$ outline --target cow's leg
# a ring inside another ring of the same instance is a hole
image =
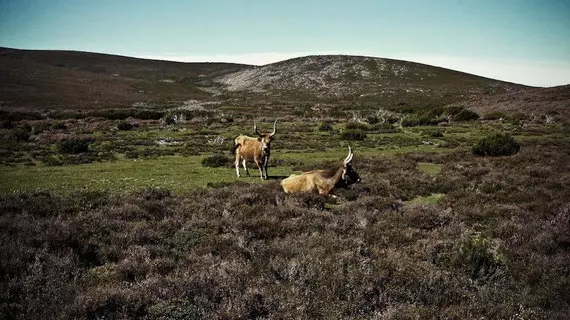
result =
[[[265,178],[266,179],[268,179],[268,171],[269,157],[266,157],[264,162]]]
[[[239,167],[239,163],[240,161],[239,156],[236,156],[235,165],[237,176],[238,177],[240,177]]]
[[[255,162],[258,168],[260,173],[260,177],[263,181],[264,178],[263,173],[263,166],[261,162],[259,161],[261,160],[255,160]]]
[[[249,171],[247,167],[247,160],[245,159],[243,159],[242,164],[246,173],[247,176],[250,176]]]

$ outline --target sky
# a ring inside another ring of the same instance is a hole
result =
[[[234,62],[261,65],[300,56],[320,54],[348,54],[407,60],[439,66],[497,79],[535,86],[549,86],[570,84],[570,0],[302,0],[119,0],[0,0],[0,46],[21,49],[51,49],[87,51],[148,58],[193,62]]]

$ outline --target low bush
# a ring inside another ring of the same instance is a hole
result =
[[[468,121],[475,120],[479,119],[479,115],[471,110],[464,109],[454,115],[453,119],[456,121]]]
[[[380,120],[377,116],[371,116],[367,117],[367,122],[372,125],[377,124],[381,121]]]
[[[504,113],[499,111],[493,111],[483,115],[483,119],[486,120],[493,120],[506,119],[507,117],[508,116]]]
[[[481,156],[502,156],[511,155],[515,154],[519,152],[521,146],[514,138],[507,134],[493,134],[482,139],[473,147],[472,152],[474,155]]]
[[[67,128],[66,124],[63,122],[57,122],[53,124],[52,127],[55,130],[66,130]]]
[[[319,124],[318,129],[320,131],[333,131],[333,128],[331,124],[324,122],[323,122]]]
[[[6,137],[8,140],[17,141],[26,141],[30,138],[31,134],[31,128],[28,124],[23,126],[17,127],[10,130]]]
[[[61,141],[58,145],[58,149],[60,153],[69,154],[77,154],[87,152],[89,151],[89,142],[85,140],[77,139],[71,139],[69,140],[65,140]]]
[[[117,126],[117,129],[123,131],[127,131],[132,129],[133,127],[134,126],[130,123],[125,121],[120,121]]]
[[[423,116],[419,116],[406,118],[402,121],[402,126],[406,127],[419,126],[435,125],[438,123],[438,119],[430,117],[431,116],[425,115],[421,115]]]
[[[13,124],[11,120],[2,120],[0,123],[0,129],[9,129],[13,128]]]
[[[364,123],[355,122],[347,122],[345,126],[346,130],[358,130],[367,131],[371,128],[366,124]]]
[[[355,140],[359,141],[364,140],[367,136],[367,135],[364,131],[355,129],[350,129],[343,131],[341,135],[341,139],[346,140]]]
[[[202,161],[202,166],[207,167],[231,167],[232,163],[232,159],[231,159],[224,155],[219,154],[215,154],[215,155],[207,157],[205,157]]]

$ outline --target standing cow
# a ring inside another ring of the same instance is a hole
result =
[[[238,136],[235,140],[235,144],[232,149],[232,154],[236,154],[235,163],[237,176],[240,177],[239,166],[241,160],[247,176],[250,176],[247,166],[247,161],[254,161],[259,169],[261,179],[268,179],[268,169],[270,153],[270,143],[275,138],[276,130],[276,124],[278,120],[275,120],[273,132],[270,134],[260,134],[254,121],[254,131],[258,137],[256,138],[243,135]]]
[[[281,185],[285,193],[304,192],[317,192],[320,194],[329,194],[334,188],[347,186],[354,183],[361,181],[360,177],[352,167],[351,162],[354,155],[349,145],[349,151],[348,155],[340,167],[335,167],[323,170],[315,170],[296,175],[294,174],[287,178],[281,181]]]

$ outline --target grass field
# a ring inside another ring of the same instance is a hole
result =
[[[3,122],[0,131],[2,163],[0,167],[0,319],[436,319],[565,319],[570,312],[570,201],[570,131],[567,125],[506,121],[472,121],[420,126],[349,124],[346,119],[287,118],[278,123],[267,181],[260,181],[255,165],[250,164],[251,177],[236,178],[230,151],[235,135],[252,131],[252,118],[237,115],[230,119],[226,111],[170,125],[161,120],[87,118],[54,120],[44,119]],[[355,150],[354,167],[364,181],[334,192],[338,198],[311,194],[284,194],[277,181],[289,174],[341,164],[349,145]],[[473,156],[472,147],[482,138],[493,133],[507,133],[520,143],[520,151],[510,156]],[[212,167],[202,166],[212,155],[222,155],[222,162]],[[272,130],[271,119],[257,121],[261,131]],[[117,130],[122,120],[134,125],[126,130]],[[64,141],[81,140],[72,146],[66,150]]]

